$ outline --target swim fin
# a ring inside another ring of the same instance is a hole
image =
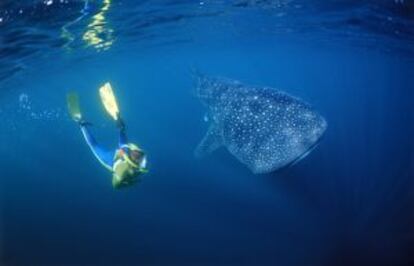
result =
[[[71,117],[74,121],[79,122],[82,120],[82,116],[80,108],[79,99],[78,94],[75,92],[69,92],[67,95],[67,104],[69,112]]]
[[[99,90],[101,100],[107,112],[115,121],[118,120],[119,116],[119,110],[117,102],[111,86],[109,82],[106,82]]]

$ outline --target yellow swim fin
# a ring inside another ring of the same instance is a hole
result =
[[[67,104],[69,113],[72,119],[77,122],[81,121],[82,117],[80,107],[78,94],[75,92],[69,92],[67,95]]]
[[[117,102],[111,86],[109,82],[106,82],[99,90],[101,100],[107,112],[114,120],[118,120],[119,110]]]

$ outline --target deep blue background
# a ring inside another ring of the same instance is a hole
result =
[[[228,27],[219,32],[201,20],[194,29],[192,42],[180,42],[157,46],[117,41],[110,50],[82,55],[83,51],[64,51],[31,61],[28,69],[3,85],[0,112],[1,191],[0,248],[1,261],[4,265],[111,264],[203,264],[344,265],[413,265],[414,246],[414,117],[413,58],[408,55],[363,47],[319,38],[305,41],[300,34],[282,38],[278,35],[235,33]],[[234,78],[246,83],[271,86],[299,97],[312,104],[328,120],[328,131],[319,146],[305,159],[291,168],[267,175],[254,175],[223,149],[201,160],[193,158],[193,151],[209,125],[202,120],[206,111],[195,96],[191,69],[195,67],[206,74]],[[116,129],[100,104],[97,88],[109,80],[116,91],[131,140],[140,144],[148,153],[150,172],[137,187],[117,192],[111,188],[110,175],[95,159],[84,142],[77,127],[66,114],[65,94],[71,89],[79,92],[85,117],[93,123],[96,136],[109,147],[116,144]],[[18,100],[23,95],[27,95],[28,102]]]

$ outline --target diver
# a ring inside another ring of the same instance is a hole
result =
[[[119,143],[117,149],[113,151],[108,150],[100,146],[89,130],[90,123],[85,121],[80,110],[79,98],[76,92],[72,92],[67,95],[67,100],[69,112],[73,120],[78,123],[85,140],[92,152],[102,165],[107,169],[112,172],[112,186],[117,189],[131,186],[139,181],[141,175],[148,172],[146,165],[147,163],[146,155],[143,150],[136,145],[128,142],[125,125],[121,117],[116,99],[110,84],[107,83],[99,89],[101,100],[108,114],[114,119],[119,130]]]

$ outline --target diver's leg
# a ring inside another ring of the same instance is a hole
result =
[[[112,169],[113,159],[113,152],[111,152],[103,148],[98,144],[96,140],[90,132],[86,125],[80,125],[80,128],[84,137],[84,138],[88,145],[91,150],[95,156],[106,168],[110,170]]]
[[[119,147],[120,147],[127,144],[128,142],[128,140],[126,134],[126,130],[125,125],[121,117],[118,117],[117,124],[118,129],[119,127]]]
[[[128,143],[128,139],[127,138],[125,129],[120,129],[119,134],[119,147],[120,147],[127,144]]]

